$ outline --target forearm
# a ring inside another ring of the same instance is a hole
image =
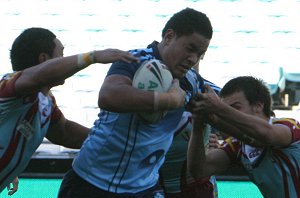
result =
[[[90,129],[75,122],[68,120],[63,116],[62,116],[60,120],[56,123],[55,124],[51,124],[46,135],[46,138],[54,144],[60,145],[69,148],[77,149],[81,148],[82,144],[87,137],[89,133]]]
[[[77,72],[85,68],[94,63],[110,63],[116,61],[122,61],[130,63],[133,62],[138,62],[138,58],[133,56],[128,52],[116,49],[106,49],[104,50],[98,50],[66,57],[62,57],[51,59],[40,64],[36,66],[33,66],[22,71],[22,75],[17,79],[16,84],[16,89],[17,93],[22,94],[27,94],[31,92],[39,91],[43,88],[46,87],[50,88],[64,83],[64,80],[73,75]]]
[[[211,119],[208,120],[208,123],[213,126],[220,131],[225,134],[236,138],[248,144],[258,143],[257,142],[254,138],[249,136],[234,125],[229,122],[224,120],[220,118],[215,115],[213,117],[211,114]]]
[[[256,140],[264,142],[268,137],[271,132],[272,134],[271,128],[272,128],[268,121],[257,116],[246,114],[228,106],[224,105],[223,109],[219,109],[216,112],[217,117],[215,125],[217,124],[221,126],[222,126],[222,131],[227,133],[232,130],[231,134],[232,133],[239,138],[244,137],[248,137],[256,139]]]
[[[110,76],[102,86],[99,93],[98,104],[99,108],[114,112],[119,112],[121,113],[130,112],[153,111],[154,107],[154,93],[141,90],[134,88],[131,84],[131,80],[124,77],[114,76]],[[117,85],[116,83],[112,84],[112,82],[120,81]]]
[[[65,139],[60,145],[64,146],[64,147],[76,149],[80,149],[83,143],[88,136],[90,129],[73,121],[67,120],[66,125],[66,131],[64,134]]]
[[[39,82],[45,85],[46,85],[50,83],[54,83],[62,81],[76,73],[81,70],[90,65],[91,61],[90,63],[83,66],[78,63],[78,59],[77,55],[72,55],[74,56],[62,57],[48,60],[35,68],[34,69],[34,73],[38,78],[41,82]]]
[[[185,92],[179,87],[179,81],[173,81],[171,88],[167,92],[161,93],[142,90],[133,87],[131,79],[121,75],[111,75],[106,78],[101,88],[99,93],[98,104],[99,108],[104,109],[109,111],[125,113],[126,112],[145,112],[162,111],[175,109],[184,105],[185,96]]]
[[[203,123],[196,120],[193,120],[193,127],[191,135],[189,142],[187,156],[187,166],[190,173],[194,178],[199,178],[203,177],[204,170],[204,166],[206,159],[204,142],[203,133],[205,126]]]
[[[51,59],[41,64],[36,68],[28,73],[32,74],[36,69],[36,75],[42,80],[46,83],[51,82],[55,82],[63,80],[71,76],[77,72],[85,68],[94,63],[104,63],[102,64],[111,63],[117,61],[123,61],[128,63],[137,62],[140,60],[136,57],[135,57],[128,52],[116,49],[106,49],[102,50],[97,50],[70,56],[66,57],[62,57]]]

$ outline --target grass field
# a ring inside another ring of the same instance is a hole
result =
[[[0,195],[1,198],[56,198],[57,194],[61,181],[60,179],[30,179],[20,178],[19,189],[13,196],[8,196],[5,189]],[[218,181],[219,198],[261,198],[263,197],[260,193],[256,186],[250,182],[244,181],[239,182],[233,181]]]

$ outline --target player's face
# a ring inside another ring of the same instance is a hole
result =
[[[223,97],[222,100],[224,102],[237,110],[247,114],[256,115],[256,110],[255,106],[251,106],[245,96],[243,92],[239,91],[239,92],[234,93],[226,97]]]
[[[52,59],[53,58],[62,57],[63,55],[63,53],[64,47],[59,39],[55,38],[54,40],[55,46],[53,53]]]
[[[173,30],[169,30],[164,38],[166,42],[161,53],[164,63],[168,66],[172,73],[174,78],[183,78],[189,69],[190,69],[197,64],[204,54],[209,46],[210,40],[201,35],[197,33],[193,33],[192,35],[186,36],[177,37]]]

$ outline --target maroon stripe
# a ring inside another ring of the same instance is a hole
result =
[[[297,197],[300,197],[300,182],[298,178],[299,178],[297,173],[297,169],[296,171],[295,168],[292,164],[288,157],[281,151],[280,150],[276,150],[275,152],[285,163],[289,169],[293,181],[294,187],[297,193]]]
[[[16,137],[11,140],[9,145],[6,151],[1,159],[0,164],[0,171],[2,171],[12,159],[17,149],[21,135],[21,133],[16,130],[18,124],[14,127],[13,138],[17,132],[17,134]],[[38,103],[36,100],[32,107],[28,110],[24,118],[24,120],[31,121],[38,108]],[[19,119],[17,123],[19,123],[20,119]]]
[[[279,166],[281,170],[282,174],[283,184],[284,184],[285,198],[289,198],[289,196],[288,185],[286,171],[285,173],[283,165],[282,163],[278,156],[275,155],[275,156],[277,163]],[[273,152],[276,153],[278,152]]]
[[[13,168],[13,169],[8,172],[2,179],[1,177],[0,184],[1,184],[5,181],[18,166],[20,164],[25,148],[26,142],[23,136],[22,140],[23,139],[22,147],[18,160],[16,164]]]
[[[17,132],[16,127],[17,126],[15,126],[12,137],[8,146],[5,152],[0,161],[0,171],[2,171],[7,165],[11,160],[13,156],[16,151],[21,135],[22,134],[18,133]],[[17,135],[15,135],[16,133],[17,133]],[[17,123],[19,123],[18,121]]]
[[[0,171],[3,171],[4,168],[7,167],[10,162],[15,154],[16,151],[18,147],[18,145],[22,136],[21,132],[17,131],[17,125],[16,125],[13,132],[13,136],[11,137],[16,137],[12,139],[6,151],[1,159],[0,164]],[[30,121],[32,123],[34,116],[38,108],[38,100],[36,100],[33,105],[27,112],[24,118],[24,120]],[[26,143],[26,141],[23,136],[22,140],[23,138],[22,148],[17,162],[13,169],[3,178],[1,179],[0,183],[2,183],[17,167],[21,161],[24,151]],[[19,123],[19,119],[17,123]]]

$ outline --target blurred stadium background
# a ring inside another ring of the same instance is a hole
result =
[[[293,117],[300,120],[299,110],[300,92],[300,25],[300,0],[100,0],[0,0],[0,21],[1,25],[0,48],[0,75],[11,71],[9,52],[13,40],[25,29],[31,27],[43,27],[52,30],[63,43],[65,47],[65,56],[96,49],[117,48],[125,50],[143,47],[154,40],[160,41],[162,28],[172,14],[186,7],[192,7],[207,14],[211,21],[214,29],[213,39],[203,61],[200,64],[201,75],[221,86],[228,80],[238,75],[252,75],[264,79],[269,86],[274,99],[275,111],[278,117],[283,116]],[[98,115],[97,98],[99,90],[110,64],[95,64],[68,79],[65,84],[52,89],[58,104],[66,117],[90,128]],[[44,181],[46,186],[55,186],[54,191],[55,195],[63,174],[70,166],[73,158],[78,151],[54,145],[45,140],[37,151],[28,167],[22,176],[20,190],[14,197],[27,197],[23,194],[29,193],[29,197],[35,197],[31,191],[37,184],[38,197],[53,197],[51,193],[45,196],[38,193]],[[233,168],[217,178],[223,182],[220,194],[226,187],[226,181],[248,181],[242,170]],[[237,187],[240,191],[234,195],[232,193],[234,188],[227,188],[231,194],[223,193],[221,197],[245,197],[249,194],[249,186],[244,189]],[[30,178],[41,179],[41,182],[34,183]],[[256,186],[252,186],[253,192],[257,192]],[[24,189],[23,182],[29,186]],[[5,191],[0,197],[5,197]],[[257,197],[261,197],[258,192]]]

